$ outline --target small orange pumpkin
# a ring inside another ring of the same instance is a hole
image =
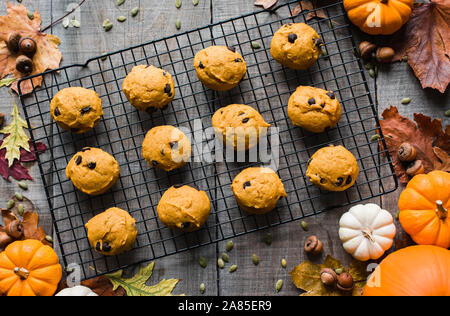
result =
[[[442,171],[433,171],[426,175],[423,174],[415,176],[408,184],[405,190],[401,193],[398,204],[400,212],[398,217],[403,228],[417,244],[424,245],[434,245],[446,248],[450,248],[450,218],[449,214],[450,204],[450,173]]]
[[[0,253],[0,293],[9,296],[52,296],[55,292],[62,276],[62,269],[59,263],[58,256],[52,248],[43,244],[39,240],[31,240],[17,241],[7,246],[4,252]]]
[[[373,272],[364,288],[364,296],[450,296],[450,251],[436,246],[424,246],[420,245],[405,248],[388,255]]]
[[[344,0],[344,6],[350,20],[354,24],[359,27],[362,31],[371,35],[389,35],[394,33],[400,29],[409,19],[411,15],[414,2],[414,0]]]

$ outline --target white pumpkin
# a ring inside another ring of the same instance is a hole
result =
[[[54,296],[98,296],[98,295],[88,288],[83,286],[75,286],[71,288],[67,288],[62,290]]]
[[[341,217],[339,225],[339,236],[343,244],[344,249],[356,259],[362,261],[367,261],[371,259],[375,260],[380,258],[393,244],[393,239],[396,233],[393,216],[387,211],[382,209],[377,204],[368,204],[366,205],[358,205],[353,207]]]

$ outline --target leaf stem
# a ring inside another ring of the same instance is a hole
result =
[[[74,12],[83,5],[86,1],[87,0],[82,0],[78,5],[78,6],[73,9],[69,12],[64,15],[55,21],[53,22],[49,25],[42,29],[41,28],[41,32],[44,32],[53,26],[57,24],[63,20],[65,18]]]

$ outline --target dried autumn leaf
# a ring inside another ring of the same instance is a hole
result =
[[[279,0],[256,0],[254,4],[256,6],[261,6],[265,9],[269,9],[276,5],[278,1]]]
[[[355,283],[355,287],[352,294],[354,296],[362,296],[362,289],[366,282],[368,275],[366,268],[366,264],[356,261],[352,263],[349,269],[345,269],[339,260],[335,259],[328,254],[323,264],[314,264],[308,261],[306,261],[295,267],[294,270],[290,272],[294,285],[298,288],[306,292],[301,295],[304,296],[343,296],[342,292],[335,288],[326,287],[321,281],[320,273],[323,268],[329,268],[334,270],[338,269],[342,269],[349,272],[352,276]]]
[[[323,9],[318,8],[321,6],[327,5],[322,2],[321,1],[321,5],[318,5],[316,0],[301,0],[297,6],[292,10],[292,16],[296,16],[305,11],[309,11],[305,18],[307,22],[314,18],[323,19],[329,18],[328,17],[328,16]],[[334,0],[329,0],[331,1],[327,1],[327,4],[332,2]]]
[[[117,290],[120,286],[125,290],[128,296],[172,296],[172,292],[179,280],[177,279],[162,280],[159,284],[151,286],[147,286],[146,283],[148,281],[152,274],[154,266],[154,261],[147,266],[141,269],[134,277],[127,279],[122,277],[123,271],[121,270],[111,274],[106,275],[113,285],[113,290]]]
[[[58,48],[60,42],[59,38],[53,35],[41,32],[41,18],[38,10],[34,14],[34,19],[28,18],[28,9],[24,6],[11,4],[7,2],[7,15],[0,17],[0,80],[11,73],[13,78],[20,78],[24,75],[16,70],[16,62],[17,54],[13,54],[8,50],[6,42],[9,34],[13,31],[20,33],[22,37],[30,37],[34,39],[37,45],[37,51],[33,58],[33,70],[32,75],[40,73],[51,69],[55,69],[59,67],[62,55]],[[42,82],[42,77],[40,76],[26,81],[21,84],[21,90],[24,95],[32,92],[34,87],[40,86]],[[10,86],[14,91],[18,92],[17,81]]]
[[[125,296],[126,294],[125,290],[121,286],[117,290],[113,290],[113,286],[109,279],[105,276],[101,276],[86,280],[81,282],[81,286],[82,285],[89,288],[98,295],[101,296],[113,297],[116,296]],[[66,282],[62,281],[59,285],[56,293],[58,293],[62,290],[68,287]]]
[[[399,61],[405,56],[408,56],[408,62],[414,71],[415,75],[420,81],[423,88],[431,88],[436,89],[443,93],[445,92],[450,81],[450,1],[446,0],[431,0],[431,3],[416,3],[411,18],[401,31],[396,34],[393,39],[392,44],[396,52],[394,60]]]

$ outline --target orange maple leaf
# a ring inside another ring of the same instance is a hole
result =
[[[32,75],[44,72],[44,71],[58,68],[62,59],[62,55],[58,48],[60,44],[59,38],[51,34],[46,34],[41,31],[41,18],[38,10],[34,14],[34,19],[31,20],[28,16],[28,9],[23,5],[15,5],[7,2],[7,15],[0,17],[0,80],[10,74],[15,78],[21,79],[24,75],[16,70],[16,59],[19,55],[10,52],[7,47],[7,43],[8,35],[13,31],[20,33],[22,37],[30,37],[34,39],[37,45],[37,49],[36,53],[33,57],[33,63],[34,65]],[[34,88],[41,85],[43,79],[41,75],[30,80],[25,81],[21,83],[21,90],[22,94],[27,94],[32,92]],[[10,86],[14,91],[18,92],[17,81]]]

